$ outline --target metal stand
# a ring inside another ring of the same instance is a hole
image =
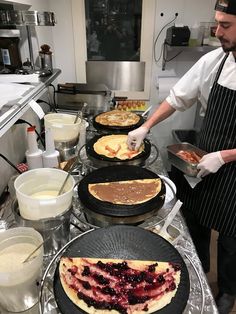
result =
[[[33,54],[33,48],[32,43],[31,30],[29,25],[26,25],[27,35],[29,50],[30,60],[33,72],[34,70],[35,72],[35,66]]]

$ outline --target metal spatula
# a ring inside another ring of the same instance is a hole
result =
[[[168,226],[171,224],[174,218],[180,209],[183,203],[179,200],[175,203],[175,204],[171,211],[168,215],[166,220],[164,224],[158,233],[158,234],[164,238],[168,238],[169,237],[169,233],[167,231]]]

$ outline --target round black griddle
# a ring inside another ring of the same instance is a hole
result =
[[[95,128],[100,131],[109,132],[109,131],[113,133],[128,133],[128,132],[137,128],[143,124],[144,122],[144,118],[140,115],[137,114],[138,117],[140,118],[138,122],[129,126],[109,126],[101,124],[97,122],[96,123],[96,118],[101,114],[97,114],[99,115],[94,116],[93,120],[93,124],[94,128]]]
[[[114,204],[106,202],[99,200],[89,193],[88,184],[99,183],[121,181],[129,180],[146,179],[155,179],[160,177],[153,172],[147,169],[138,166],[124,165],[118,165],[114,166],[100,168],[92,172],[82,179],[78,187],[78,194],[81,201],[84,206],[89,209],[100,214],[108,216],[119,217],[127,217],[143,215],[156,209],[160,209],[164,204],[166,188],[164,183],[161,178],[162,183],[161,190],[158,195],[151,199],[143,203],[134,205],[126,205]]]
[[[150,155],[151,151],[151,146],[150,142],[146,139],[144,141],[144,149],[140,154],[136,156],[131,159],[122,160],[115,157],[116,158],[110,158],[106,156],[98,154],[94,151],[94,147],[93,146],[101,137],[113,135],[114,134],[109,134],[103,135],[101,134],[94,137],[89,141],[86,144],[86,152],[88,156],[88,158],[91,158],[100,161],[104,161],[114,163],[114,164],[118,162],[121,164],[123,163],[123,164],[138,160],[143,161],[147,159]]]
[[[106,258],[111,258],[129,260],[141,260],[171,262],[179,264],[181,269],[181,276],[179,285],[175,296],[170,303],[159,311],[153,312],[156,314],[181,314],[184,310],[189,296],[190,282],[187,268],[179,252],[167,241],[158,235],[139,227],[131,226],[109,226],[111,227],[97,229],[83,235],[75,240],[66,250],[62,256],[75,257]],[[54,278],[54,291],[55,299],[62,314],[81,314],[85,312],[75,305],[66,295],[60,281],[58,267],[57,267]]]

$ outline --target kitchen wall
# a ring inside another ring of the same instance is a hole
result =
[[[16,9],[25,9],[47,11],[53,11],[56,15],[57,23],[55,27],[32,27],[31,30],[33,36],[32,40],[34,49],[34,54],[36,63],[40,45],[47,43],[52,47],[54,67],[60,68],[63,71],[58,80],[60,82],[76,82],[75,65],[75,58],[79,58],[79,51],[74,54],[73,31],[71,8],[71,0],[15,0],[16,5]],[[173,19],[176,13],[178,13],[177,24],[182,24],[192,26],[195,22],[206,21],[212,21],[214,14],[214,6],[215,0],[156,0],[156,23],[153,41],[158,34],[162,27]],[[169,87],[199,58],[198,54],[190,57],[182,54],[167,65],[166,71],[161,71],[161,60],[157,64],[153,61],[152,81],[150,103],[155,109],[168,92]],[[182,114],[177,114],[153,129],[157,143],[165,159],[165,146],[172,142],[171,130],[178,128],[190,128],[194,125],[195,111],[194,109]],[[0,138],[0,152],[8,157],[13,163],[17,164],[23,160],[26,148],[25,141],[25,131],[26,127],[22,124],[11,128],[4,136]],[[12,169],[5,161],[0,159],[1,178],[0,185],[0,195],[12,174]],[[29,55],[25,29],[22,27],[21,31],[22,35],[22,46],[21,51],[23,62]],[[159,57],[161,45],[165,37],[166,27],[158,39],[156,53]],[[34,113],[29,111],[23,118],[32,122],[38,123]],[[160,79],[165,76],[165,85]],[[7,3],[12,1],[6,0],[1,2]],[[161,90],[157,90],[159,85],[162,86]],[[163,16],[159,15],[164,12]]]
[[[214,21],[214,10],[215,0],[200,0],[196,1],[192,0],[177,0],[173,1],[169,0],[157,0],[156,11],[155,37],[159,34],[160,30],[175,17],[175,13],[179,13],[177,19],[175,20],[176,26],[181,25],[188,25],[190,29],[195,23]],[[153,106],[152,113],[168,94],[169,90],[188,69],[202,56],[204,52],[195,51],[192,48],[190,53],[188,50],[183,51],[179,56],[172,61],[166,64],[166,69],[162,72],[162,59],[157,63],[153,61],[152,68],[152,81],[150,103]],[[166,146],[173,143],[172,132],[173,129],[188,129],[194,127],[196,106],[183,113],[176,112],[169,118],[153,128],[152,132],[155,136],[159,148],[167,168],[170,166],[167,161],[167,157]],[[166,29],[175,24],[171,23],[162,32],[157,42],[156,53],[157,59],[159,58],[161,51],[161,45],[165,39]],[[169,56],[169,57],[177,55],[176,54],[175,50]],[[164,16],[160,16],[162,12]]]

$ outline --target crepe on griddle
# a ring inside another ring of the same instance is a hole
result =
[[[62,257],[59,266],[59,270],[60,280],[65,293],[74,304],[87,313],[92,314],[117,314],[121,313],[134,314],[146,314],[153,313],[161,309],[171,302],[177,291],[181,278],[181,271],[180,266],[171,262],[115,259],[87,258],[75,257]]]
[[[110,158],[117,158],[121,160],[131,159],[142,153],[144,149],[144,144],[141,145],[139,149],[135,151],[128,148],[127,141],[127,135],[119,134],[115,135],[107,135],[103,136],[96,141],[93,146],[94,150],[98,155],[102,155],[107,157]]]
[[[105,112],[98,115],[95,119],[96,122],[102,125],[107,126],[128,127],[137,124],[140,120],[140,116],[132,112],[129,112],[117,110],[113,110],[111,111]]]
[[[112,204],[127,205],[134,205],[143,203],[155,197],[161,191],[161,187],[162,183],[160,178],[153,179],[143,179],[122,181],[110,182],[89,184],[88,187],[89,193],[99,200],[112,203]]]

